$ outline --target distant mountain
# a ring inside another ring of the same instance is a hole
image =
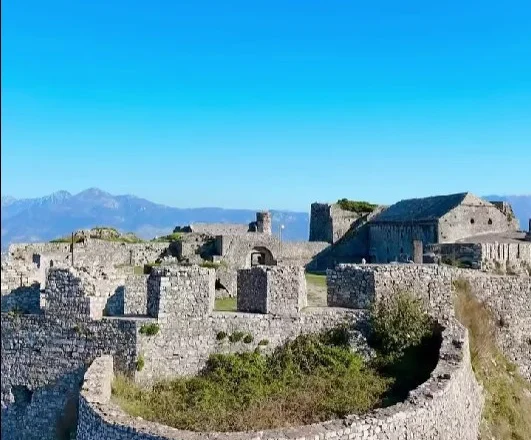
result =
[[[519,221],[521,229],[527,231],[529,226],[529,220],[531,217],[531,194],[527,195],[521,195],[517,196],[511,195],[504,196],[494,195],[485,196],[484,199],[491,201],[504,201],[509,202],[512,206],[514,212]]]
[[[171,232],[175,226],[189,224],[195,222],[248,223],[255,220],[255,211],[240,209],[204,208],[173,208],[130,195],[112,195],[94,187],[74,195],[66,191],[59,191],[45,197],[28,199],[18,199],[8,196],[1,196],[1,239],[2,249],[6,249],[9,243],[47,241],[79,229],[97,226],[112,226],[124,232],[133,232],[139,236],[148,239]],[[309,213],[272,210],[274,233],[278,233],[280,223],[284,225],[283,240],[307,240],[309,235]]]
[[[11,243],[46,241],[62,236],[75,230],[97,226],[112,226],[124,232],[133,232],[140,237],[148,239],[171,232],[175,226],[189,224],[195,222],[248,223],[255,220],[255,211],[242,209],[202,208],[176,208],[154,203],[131,195],[113,195],[96,188],[91,188],[74,195],[66,191],[59,191],[44,197],[28,199],[18,199],[8,196],[1,196],[1,239],[2,251]],[[283,239],[291,241],[298,240],[308,240],[309,232],[309,213],[272,210],[274,234],[278,234],[280,224],[284,224]],[[527,230],[528,220],[531,216],[531,195],[515,196],[499,196],[493,195],[484,197],[488,200],[503,200],[511,203],[522,229]]]

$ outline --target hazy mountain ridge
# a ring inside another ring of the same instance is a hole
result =
[[[194,222],[239,223],[247,223],[255,220],[255,211],[247,209],[226,209],[213,207],[199,208],[175,208],[159,204],[131,195],[119,195],[115,196],[96,188],[91,188],[74,195],[66,191],[59,191],[43,197],[28,199],[18,199],[8,196],[1,196],[1,233],[2,249],[15,242],[25,242],[46,241],[69,233],[74,230],[102,225],[115,227],[124,232],[133,232],[139,236],[148,239],[171,232],[175,226],[189,224]],[[308,240],[309,232],[309,213],[272,210],[274,234],[278,233],[280,224],[285,224],[283,238],[287,240]],[[488,200],[504,200],[511,203],[523,230],[527,230],[528,220],[531,216],[531,195],[513,196],[502,196],[492,195],[484,197]]]
[[[124,232],[133,232],[139,236],[147,239],[171,232],[175,226],[199,222],[236,223],[248,223],[255,220],[255,211],[247,209],[199,208],[174,208],[159,204],[131,195],[119,195],[115,196],[96,188],[91,188],[74,195],[66,191],[59,191],[45,197],[30,199],[18,199],[8,196],[2,196],[2,213],[1,220],[2,248],[5,249],[10,243],[23,242],[46,241],[69,233],[74,230],[102,225],[115,227]],[[274,232],[277,233],[281,223],[285,225],[283,238],[287,240],[308,240],[309,214],[305,213],[272,210]]]

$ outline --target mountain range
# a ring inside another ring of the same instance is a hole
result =
[[[132,232],[142,238],[148,239],[170,233],[176,225],[185,225],[195,222],[238,223],[248,223],[255,220],[255,211],[247,209],[226,209],[213,207],[199,208],[176,208],[154,203],[132,195],[113,195],[96,188],[91,188],[74,195],[66,191],[59,191],[45,197],[26,199],[18,199],[8,196],[1,196],[1,244],[4,251],[10,243],[47,241],[67,234],[75,230],[98,226],[112,226],[124,232]],[[273,221],[273,232],[278,233],[281,224],[285,225],[283,240],[307,240],[309,235],[309,214],[305,212],[296,212],[271,210]],[[488,200],[503,200],[511,203],[522,229],[527,229],[528,220],[531,216],[531,195],[513,196],[490,195],[483,197]]]
[[[42,198],[18,199],[8,196],[1,196],[1,239],[2,249],[6,249],[10,243],[47,241],[70,233],[75,230],[89,228],[96,226],[112,226],[123,232],[132,232],[142,238],[147,239],[171,233],[176,225],[187,225],[195,222],[246,223],[256,220],[256,211],[247,209],[226,209],[213,207],[197,208],[176,208],[154,203],[132,195],[113,195],[96,188],[91,188],[74,195],[66,191],[59,191]],[[283,232],[283,240],[307,240],[309,233],[309,213],[271,210],[273,222],[273,231],[278,232],[280,225],[285,225]]]

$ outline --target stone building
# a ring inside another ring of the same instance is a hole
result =
[[[508,203],[488,202],[470,193],[459,193],[455,194],[405,200],[401,201],[391,206],[375,217],[369,224],[369,257],[371,262],[376,263],[413,260],[413,241],[421,241],[424,245],[467,241],[472,237],[493,234],[516,233],[520,226]]]
[[[310,226],[309,241],[334,243],[344,236],[354,222],[363,216],[355,212],[342,209],[337,203],[332,204],[328,203],[314,203],[311,205],[310,220]]]

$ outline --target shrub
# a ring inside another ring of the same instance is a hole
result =
[[[248,344],[252,342],[253,342],[254,339],[252,335],[250,334],[248,334],[244,336],[243,341],[244,343]]]
[[[267,346],[269,344],[269,340],[267,339],[263,339],[259,341],[258,345],[261,346]]]
[[[177,232],[173,232],[173,233],[153,239],[152,241],[157,242],[172,242],[181,241],[182,239],[182,233]]]
[[[139,333],[148,336],[152,336],[156,335],[159,331],[160,330],[160,326],[156,323],[150,323],[148,324],[143,324],[140,328]]]
[[[200,263],[200,266],[206,268],[212,268],[216,269],[220,267],[221,264],[219,263],[208,261],[204,261]]]
[[[223,331],[221,331],[217,333],[216,338],[219,341],[225,339],[227,337],[227,333]]]
[[[338,205],[344,210],[355,212],[360,214],[373,212],[377,207],[378,205],[374,204],[364,201],[354,201],[344,198],[337,201]]]
[[[422,339],[429,336],[433,333],[433,322],[423,309],[421,301],[415,298],[409,293],[401,292],[390,296],[375,303],[370,312],[371,335],[372,343],[379,350],[387,355],[394,356],[401,356],[410,347],[420,344]]]
[[[387,378],[380,377],[375,370],[364,365],[363,360],[345,346],[327,345],[328,336],[319,334],[302,336],[276,349],[272,355],[267,356],[258,352],[211,355],[204,370],[196,377],[162,381],[149,388],[141,388],[132,381],[118,376],[113,384],[113,398],[130,414],[178,428],[199,431],[234,431],[255,430],[313,423],[354,413],[363,413],[378,405],[390,382]]]
[[[136,364],[136,369],[138,372],[142,371],[145,365],[145,360],[143,355],[141,354],[140,354],[137,359]]]
[[[233,332],[229,337],[229,341],[232,343],[238,342],[242,340],[245,335],[243,332],[237,331],[235,332]]]

